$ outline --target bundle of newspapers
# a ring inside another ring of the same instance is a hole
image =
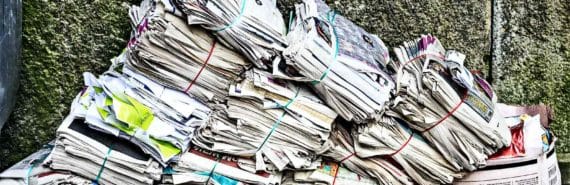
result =
[[[53,142],[0,175],[0,183],[25,184],[217,184],[225,185],[256,184],[317,185],[363,184],[372,185],[450,184],[470,171],[483,167],[488,157],[511,143],[511,133],[496,110],[497,96],[482,77],[467,70],[463,65],[466,56],[454,51],[446,51],[436,38],[429,35],[395,48],[395,60],[391,59],[387,48],[379,37],[369,33],[327,6],[323,0],[305,0],[297,5],[287,25],[273,0],[144,0],[139,6],[131,6],[129,13],[133,30],[125,50],[112,60],[110,69],[99,75],[84,73],[84,88],[73,101],[70,113],[59,128]]]
[[[401,46],[394,49],[397,59],[392,65],[397,70],[396,85],[396,96],[392,102],[391,109],[408,122],[411,127],[423,135],[445,158],[457,170],[467,170],[472,171],[480,167],[485,167],[487,157],[499,149],[508,146],[511,142],[511,134],[506,124],[502,121],[502,117],[496,110],[497,96],[487,82],[477,74],[473,74],[463,65],[467,56],[452,50],[447,51],[435,36],[426,35],[414,41],[406,42]]]

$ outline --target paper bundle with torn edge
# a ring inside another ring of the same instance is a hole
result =
[[[146,153],[150,154],[163,165],[171,161],[175,161],[178,154],[187,149],[195,129],[204,123],[210,110],[204,105],[179,92],[170,90],[143,77],[133,74],[129,77],[113,71],[109,71],[101,75],[98,79],[88,72],[84,74],[86,89],[76,98],[73,114],[85,118],[86,122],[93,128],[132,142],[140,146]]]
[[[194,0],[175,0],[176,3],[187,16],[189,25],[198,25],[205,29],[210,31],[225,45],[240,52],[256,65],[256,67],[263,69],[268,69],[271,63],[287,45],[284,37],[286,32],[284,21],[281,14],[276,6],[276,1],[272,0],[230,0],[216,1]]]
[[[112,135],[99,132],[90,128],[88,124],[81,118],[69,115],[58,129],[54,149],[48,157],[45,162],[51,169],[66,171],[70,171],[85,178],[92,179],[94,184],[152,184],[155,180],[159,180],[162,172],[162,168],[158,162],[148,155],[135,145],[127,141],[119,139]]]
[[[327,149],[325,144],[328,139],[332,123],[337,114],[326,106],[311,92],[303,86],[286,81],[272,78],[265,72],[256,70],[246,71],[246,78],[242,82],[230,85],[230,97],[227,102],[227,106],[223,105],[218,108],[207,123],[198,130],[192,144],[211,151],[241,156],[255,157],[257,170],[262,170],[266,169],[263,155],[280,171],[288,167],[296,169],[302,169],[312,165],[318,154]]]
[[[420,136],[414,133],[405,125],[406,123],[393,117],[385,116],[380,122],[360,125],[356,126],[352,134],[355,139],[355,144],[354,144],[356,155],[363,158],[376,157],[383,157],[392,159],[403,168],[404,171],[419,184],[451,184],[455,178],[460,178],[464,175],[448,163],[442,155],[432,147]]]
[[[131,14],[142,15],[142,19],[131,15],[132,22],[136,27],[133,38],[129,44],[129,55],[126,61],[126,67],[139,74],[145,76],[170,88],[187,93],[203,102],[224,102],[228,92],[229,85],[240,78],[245,69],[250,68],[251,63],[237,53],[220,44],[205,30],[197,26],[189,26],[182,17],[173,14],[166,9],[164,3],[156,3],[148,8],[131,9]],[[167,2],[168,6],[173,6]]]
[[[446,51],[437,38],[430,35],[426,35],[414,41],[406,42],[401,46],[393,49],[399,61],[394,62],[393,66],[397,71],[397,96],[392,102],[391,109],[396,112],[405,120],[409,122],[411,127],[421,133],[453,166],[457,170],[467,170],[471,171],[484,166],[487,158],[498,150],[510,144],[511,136],[508,127],[501,121],[502,116],[495,111],[497,96],[486,81],[479,76],[473,74],[462,65],[466,56],[455,51]]]
[[[301,4],[296,5],[296,17],[291,25],[291,32],[286,36],[290,44],[283,53],[285,60],[282,64],[274,64],[273,74],[278,77],[310,82],[319,95],[324,99],[329,106],[345,119],[358,123],[372,122],[379,119],[385,109],[385,103],[390,99],[390,91],[395,87],[390,76],[384,72],[385,64],[389,61],[388,50],[377,36],[370,34],[330,9],[322,0],[306,0]]]

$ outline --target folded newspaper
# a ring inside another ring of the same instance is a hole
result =
[[[237,53],[218,43],[213,36],[198,26],[190,26],[186,24],[185,19],[170,12],[163,3],[157,3],[145,9],[137,8],[131,8],[131,13],[143,16],[132,16],[132,23],[138,28],[134,30],[133,38],[129,44],[128,56],[126,62],[127,68],[162,84],[167,87],[185,92],[197,98],[203,102],[224,102],[228,92],[229,84],[238,79],[245,69],[250,68],[251,63]],[[167,6],[175,6],[171,4]]]
[[[17,163],[0,174],[0,184],[7,185],[23,185],[38,184],[55,185],[67,183],[82,185],[87,185],[92,183],[92,181],[73,174],[67,171],[60,171],[54,170],[43,164],[48,156],[52,151],[56,142],[54,140],[48,144],[43,146],[40,150],[34,153]]]
[[[114,71],[109,71],[101,75],[98,79],[88,72],[84,74],[86,89],[80,93],[75,101],[76,105],[72,108],[73,114],[85,118],[86,122],[92,127],[120,138],[135,143],[164,165],[171,160],[176,160],[176,155],[188,148],[194,129],[198,127],[204,123],[210,110],[202,104],[178,92],[169,90],[141,76],[136,76],[128,78]]]
[[[376,185],[378,182],[371,178],[361,176],[341,166],[337,163],[331,162],[322,162],[318,169],[313,170],[299,171],[286,171],[283,178],[281,185],[323,185],[344,184],[348,185],[352,184],[365,185]]]
[[[394,87],[393,81],[389,75],[384,72],[385,64],[389,61],[388,50],[382,41],[376,36],[368,33],[350,21],[333,11],[321,0],[304,0],[302,4],[296,5],[296,17],[291,24],[292,30],[287,36],[290,45],[283,53],[286,62],[273,64],[273,74],[279,77],[304,81],[309,81],[317,92],[326,102],[329,106],[345,119],[359,123],[372,122],[379,119],[385,108],[385,103],[389,100],[391,91]]]
[[[352,133],[355,138],[355,151],[357,156],[365,158],[379,156],[390,158],[403,167],[404,171],[419,184],[451,184],[455,178],[461,178],[462,174],[447,162],[444,157],[433,148],[420,136],[414,133],[405,125],[406,123],[395,118],[386,116],[378,123],[373,123],[366,125],[358,125],[356,129]]]
[[[211,32],[225,45],[240,52],[261,69],[268,69],[271,63],[287,45],[285,38],[285,24],[281,14],[277,8],[275,0],[223,0],[218,1],[196,0],[175,0],[176,3],[187,16],[188,24],[193,25],[198,25]]]
[[[110,184],[152,184],[155,180],[159,180],[162,172],[162,168],[158,162],[148,155],[135,145],[125,140],[117,139],[114,135],[107,134],[91,129],[83,119],[70,115],[63,122],[57,131],[57,138],[55,142],[55,146],[51,153],[47,158],[45,162],[52,169],[72,172],[88,179],[92,179],[93,183]]]
[[[356,155],[356,151],[354,149],[354,141],[349,131],[343,127],[341,122],[337,122],[334,126],[331,134],[332,148],[322,155],[338,161],[348,169],[360,175],[367,177],[371,177],[376,180],[381,184],[394,184],[409,185],[413,184],[412,179],[402,171],[396,167],[396,166],[380,157],[366,158],[361,158]]]
[[[396,112],[404,119],[408,121],[410,126],[424,136],[451,164],[456,170],[467,170],[471,171],[485,166],[487,157],[511,143],[511,136],[507,125],[502,122],[502,116],[495,109],[497,96],[486,81],[477,74],[473,74],[463,66],[466,56],[458,52],[445,49],[436,37],[429,35],[425,35],[418,39],[406,43],[394,49],[397,59],[392,65],[397,71],[396,86],[396,96],[392,101],[391,109]]]
[[[256,169],[265,170],[262,154],[280,171],[288,166],[298,170],[312,165],[318,154],[326,151],[331,125],[337,114],[326,106],[307,87],[282,80],[271,78],[267,72],[256,70],[246,71],[245,78],[242,82],[231,85],[227,105],[220,105],[216,112],[212,114],[209,121],[198,130],[192,143],[207,150],[223,153],[256,158]]]

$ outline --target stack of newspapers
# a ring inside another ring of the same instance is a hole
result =
[[[435,36],[426,35],[395,48],[391,57],[388,49],[379,37],[366,31],[327,6],[323,0],[306,0],[296,5],[289,21],[285,22],[274,0],[144,0],[139,6],[131,6],[129,13],[133,30],[125,50],[111,61],[110,69],[101,74],[83,73],[84,87],[72,103],[70,113],[57,131],[55,140],[36,153],[0,174],[0,184],[215,184],[226,185],[257,184],[348,185],[359,184],[372,185],[451,184],[471,171],[484,167],[489,156],[511,144],[511,133],[496,108],[497,96],[487,82],[479,75],[468,70],[463,64],[467,57],[458,52],[446,50]]]

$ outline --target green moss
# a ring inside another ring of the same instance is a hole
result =
[[[69,1],[23,1],[23,66],[21,78],[21,84],[15,109],[2,131],[0,137],[0,170],[5,168],[36,150],[55,137],[55,132],[62,119],[68,112],[71,101],[82,86],[82,73],[87,71],[97,73],[104,71],[110,63],[109,59],[118,54],[125,45],[129,35],[130,27],[128,17],[127,6],[123,5],[123,1],[107,0],[73,0]]]
[[[570,3],[551,0],[542,2],[531,3],[524,1],[503,1],[502,5],[505,22],[501,42],[503,50],[502,55],[503,61],[497,65],[496,74],[496,88],[502,101],[517,104],[536,104],[541,102],[553,107],[556,114],[556,120],[552,126],[559,139],[558,152],[570,152],[570,106],[567,105],[570,101],[570,25]]]

